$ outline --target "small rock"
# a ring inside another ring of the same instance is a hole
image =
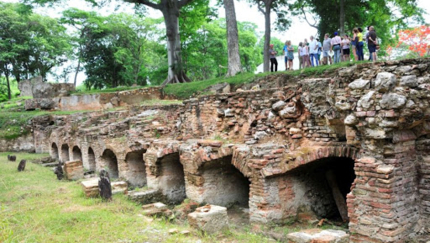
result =
[[[350,126],[358,124],[358,119],[353,115],[349,115],[345,118],[344,123],[347,125],[352,125]]]
[[[380,102],[380,106],[385,109],[394,109],[399,108],[405,105],[407,100],[405,96],[394,93],[387,93],[389,94],[384,94]]]
[[[408,75],[410,76],[405,76],[401,78],[400,85],[405,86],[412,88],[414,88],[418,86],[418,81],[416,75]]]
[[[286,103],[283,101],[279,101],[277,102],[272,105],[272,109],[276,111],[280,111],[281,110],[285,107]]]
[[[180,231],[179,230],[175,228],[173,229],[168,230],[168,233],[171,234],[176,234]]]
[[[376,91],[369,91],[368,93],[361,97],[357,104],[358,107],[366,108],[366,109],[370,108],[373,103],[373,99],[372,98],[375,92]]]
[[[360,90],[365,89],[368,85],[370,81],[369,80],[365,80],[360,78],[361,79],[358,79],[352,82],[348,85],[349,88],[355,90]]]
[[[395,87],[396,83],[396,77],[394,74],[386,72],[381,72],[380,74],[379,72],[375,80],[375,88],[376,88],[381,92],[387,92],[391,90]]]

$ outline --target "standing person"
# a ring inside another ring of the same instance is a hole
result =
[[[340,61],[340,52],[341,46],[340,48],[341,43],[341,39],[338,35],[338,32],[334,32],[334,38],[331,39],[331,48],[334,52],[334,63],[339,63]]]
[[[363,37],[362,30],[360,27],[353,30],[356,30],[356,46],[357,50],[358,60],[364,60],[363,45],[364,47],[363,41]]]
[[[376,46],[378,45],[377,40],[377,36],[373,26],[370,26],[369,28],[368,43],[368,47],[371,58],[371,59],[373,62],[377,61],[376,50]]]
[[[350,43],[349,36],[347,35],[345,35],[343,40],[342,41],[343,60],[349,62],[350,60]]]
[[[330,63],[331,64],[332,64],[332,60],[329,51],[330,53],[331,45],[331,38],[329,38],[329,34],[327,32],[324,37],[323,45],[322,50],[323,48],[323,61],[324,65],[328,65],[328,59]]]
[[[299,69],[300,69],[304,68],[303,59],[303,43],[301,42],[300,41],[298,49],[299,61]]]
[[[291,43],[291,41],[287,41],[287,55],[289,70],[293,70],[293,66],[294,52],[294,48]]]
[[[272,44],[270,44],[269,54],[271,66],[271,72],[274,72],[273,66],[274,67],[275,65],[275,71],[276,73],[277,71],[278,63],[276,57],[277,52],[274,49],[274,45]]]
[[[315,41],[313,36],[310,36],[309,51],[310,54],[311,66],[317,66],[319,65],[318,60],[318,44],[316,40]]]
[[[285,41],[285,45],[284,46],[283,51],[285,66],[285,70],[288,70],[288,55],[287,57],[288,52],[287,47],[288,49],[288,41],[289,40]]]
[[[306,67],[310,67],[309,50],[309,42],[308,44],[307,39],[304,40],[303,49],[303,65],[304,69]]]
[[[357,61],[358,59],[356,46],[355,37],[356,39],[356,34],[357,33],[353,32],[353,36],[351,42],[350,41],[351,45],[351,50],[354,56],[354,61]]]
[[[367,28],[367,32],[365,36],[365,41],[368,47],[369,53],[370,53],[369,43],[369,39],[370,27],[372,26],[368,26]],[[369,54],[369,59],[367,60],[371,61],[372,59],[372,55]]]
[[[316,38],[318,47],[318,61],[320,62],[321,59],[320,59],[322,51],[322,45],[319,39],[320,38]]]

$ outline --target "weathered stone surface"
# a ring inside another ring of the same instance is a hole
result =
[[[293,243],[348,243],[349,241],[349,235],[343,231],[339,230],[327,230],[315,229],[312,229],[308,230],[304,230],[299,232],[291,233],[287,235],[288,242]]]
[[[83,187],[84,193],[86,197],[98,197],[99,195],[99,189],[98,184],[99,178],[91,178],[81,182],[81,186]],[[126,182],[122,181],[114,181],[116,182],[111,182],[112,194],[127,194],[127,189],[128,185]]]
[[[348,87],[354,90],[362,90],[368,87],[368,86],[370,82],[369,80],[359,79],[358,79],[354,81],[349,84]]]
[[[405,96],[394,93],[383,94],[382,98],[379,103],[382,108],[387,109],[396,109],[401,107],[405,105],[407,100]]]
[[[163,202],[165,199],[164,195],[157,189],[146,189],[148,190],[140,191],[129,191],[128,194],[129,199],[140,203],[143,204],[149,204],[157,202]]]
[[[38,83],[42,83],[43,81],[41,76],[40,76],[27,80],[21,80],[18,84],[18,88],[20,91],[20,96],[33,96],[33,90],[32,92],[33,86],[34,84]]]
[[[347,125],[351,125],[349,126],[356,125],[359,121],[356,116],[355,116],[351,114],[352,115],[349,115],[345,118],[344,123]]]
[[[25,110],[33,110],[37,109],[50,110],[55,108],[56,106],[55,102],[52,99],[48,98],[39,98],[35,99],[29,99],[25,101]]]
[[[190,226],[203,231],[207,233],[217,233],[227,228],[228,228],[227,208],[214,205],[207,205],[203,207],[197,208],[195,212],[188,214],[188,221]]]
[[[64,172],[66,179],[71,180],[78,180],[83,178],[84,174],[83,165],[81,160],[76,160],[74,161],[68,161],[64,163]]]
[[[418,86],[418,81],[416,75],[411,75],[407,76],[403,76],[400,81],[400,85],[405,86],[412,88],[414,88]]]
[[[285,106],[287,104],[283,101],[279,101],[277,102],[272,105],[272,109],[276,111],[282,110]]]
[[[146,216],[169,217],[172,215],[172,211],[164,204],[160,202],[156,202],[156,203],[145,205],[142,206],[143,212]]]
[[[368,93],[361,97],[357,104],[358,107],[366,108],[366,109],[370,108],[373,104],[374,103],[372,98],[375,93],[375,91],[369,91]]]
[[[386,72],[381,72],[380,74],[379,72],[375,80],[375,88],[379,90],[378,91],[382,92],[386,92],[390,91],[395,87],[397,80],[396,76],[394,74]]]

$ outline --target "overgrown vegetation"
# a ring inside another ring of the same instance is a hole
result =
[[[6,153],[0,153],[0,163],[2,168],[0,172],[0,242],[173,242],[219,242],[232,242],[255,243],[274,242],[270,239],[253,233],[248,230],[238,230],[234,229],[214,235],[205,235],[189,227],[186,223],[176,222],[170,222],[162,219],[145,217],[142,213],[140,206],[130,201],[123,195],[114,195],[112,202],[103,202],[98,198],[86,198],[78,182],[57,181],[51,170],[32,163],[28,163],[24,172],[17,172],[17,162],[7,162]],[[17,160],[25,159],[29,160],[46,156],[46,154],[35,154],[17,153]],[[189,235],[167,233],[170,229],[189,230]]]

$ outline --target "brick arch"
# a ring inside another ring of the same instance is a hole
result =
[[[59,159],[59,150],[57,145],[54,141],[51,145],[51,157],[55,159]]]
[[[297,151],[295,151],[290,153],[284,154],[282,162],[286,165],[275,171],[270,168],[263,168],[262,173],[264,177],[283,174],[290,171],[305,165],[321,159],[328,158],[333,158],[342,157],[349,158],[355,161],[355,160],[359,158],[359,149],[351,146],[326,146],[324,147],[311,148],[305,147]]]
[[[115,152],[112,149],[106,148],[101,155],[100,158],[103,169],[105,169],[108,171],[111,178],[114,179],[119,177],[119,172],[118,157]]]
[[[80,148],[78,147],[80,146],[75,145],[74,147],[73,145],[72,152],[72,159],[75,160],[81,160],[82,162],[82,152]]]
[[[70,160],[69,149],[69,145],[67,143],[63,143],[65,144],[62,144],[61,149],[61,161],[64,163]]]

